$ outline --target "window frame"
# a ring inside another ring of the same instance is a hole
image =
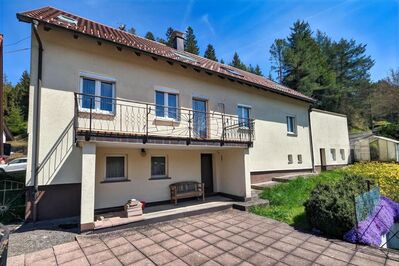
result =
[[[292,154],[288,154],[288,158],[287,158],[288,160],[288,164],[293,164],[294,163],[293,156]]]
[[[238,104],[237,107],[237,112],[239,128],[242,129],[249,129],[250,127],[250,122],[252,107],[248,105],[240,104]],[[246,123],[245,122],[243,126],[241,123],[240,118],[240,108],[242,108],[241,115],[243,115],[245,114],[244,110],[247,109],[248,111],[248,117]]]
[[[150,156],[150,178],[151,180],[155,180],[170,179],[168,173],[168,157],[165,155],[159,155],[155,154]],[[165,162],[165,175],[153,175],[152,170],[152,158],[156,158],[154,157],[160,157],[164,158]]]
[[[341,160],[344,161],[346,160],[346,154],[344,153],[346,153],[345,150],[346,149],[340,149]]]
[[[296,121],[297,119],[295,115],[287,115],[286,118],[287,134],[289,135],[296,136],[297,134],[297,121]],[[293,127],[293,131],[290,131],[289,128],[289,123],[291,117],[293,121],[292,129]]]
[[[164,87],[159,86],[155,86],[154,89],[154,94],[155,114],[155,118],[158,120],[176,121],[180,121],[180,107],[179,91],[172,89]],[[176,97],[176,118],[172,117],[169,117],[169,95],[175,95]],[[163,108],[164,116],[158,116],[157,113],[157,106],[158,108],[157,99],[157,92],[160,92],[164,94],[164,98],[163,96],[164,101]]]
[[[337,161],[336,158],[337,160],[336,155],[336,149],[334,148],[330,148],[330,154],[333,161]]]
[[[101,93],[101,84],[104,83],[110,83],[112,86],[112,94],[110,98],[115,99],[116,97],[116,79],[96,74],[83,72],[80,72],[79,79],[80,94],[84,94],[83,89],[83,83],[84,79],[93,80],[95,83],[95,90],[94,97],[99,97],[100,101],[95,101],[94,108],[92,108],[92,112],[104,114],[109,114],[114,115],[116,110],[115,105],[115,100],[111,101],[112,110],[111,111],[107,110],[102,110],[101,108],[101,99],[103,99]],[[82,95],[82,100],[79,104],[79,111],[84,112],[90,112],[90,108],[87,108],[83,107],[83,97]],[[109,96],[105,96],[103,97],[107,97]]]
[[[298,164],[302,164],[303,162],[303,158],[302,154],[298,154],[297,156]]]
[[[128,163],[127,155],[125,154],[106,154],[104,157],[104,182],[122,181],[127,180],[128,180],[128,176],[127,161]],[[107,177],[107,158],[109,157],[123,157],[124,159],[124,177]]]

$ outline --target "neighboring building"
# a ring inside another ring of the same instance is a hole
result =
[[[364,133],[350,134],[350,144],[353,161],[357,162],[374,161],[381,161],[390,162],[394,161],[399,162],[399,141],[394,139],[384,137],[375,135],[370,132]]]
[[[310,113],[312,137],[313,142],[314,162],[316,171],[328,170],[347,165],[350,160],[349,138],[348,134],[347,119],[345,115],[329,112],[317,109],[313,109]]]
[[[251,182],[266,180],[270,176],[291,173],[311,172],[315,169],[309,115],[318,121],[318,113],[324,115],[323,122],[328,124],[340,137],[329,143],[330,135],[324,135],[322,128],[312,126],[318,135],[313,145],[318,148],[345,150],[348,155],[349,146],[345,147],[346,121],[343,117],[315,111],[309,112],[314,100],[298,92],[256,75],[191,54],[183,51],[183,33],[175,32],[175,49],[50,7],[17,14],[21,21],[32,23],[31,76],[29,121],[28,125],[29,139],[28,156],[29,162],[26,183],[30,191],[27,200],[27,219],[39,220],[69,216],[80,216],[81,230],[92,229],[95,211],[106,210],[122,206],[128,199],[135,198],[149,203],[169,201],[169,184],[180,181],[204,181],[207,194],[218,193],[239,200],[248,200],[251,196]],[[330,164],[346,164],[344,159]]]

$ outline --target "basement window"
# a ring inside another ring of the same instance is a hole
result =
[[[64,22],[75,25],[76,27],[78,23],[77,20],[67,16],[63,15],[60,15],[56,18],[59,20],[63,22]]]
[[[336,149],[330,149],[331,156],[333,161],[336,161]]]
[[[345,150],[344,149],[340,149],[340,153],[342,161],[343,160],[345,160]]]
[[[300,154],[297,155],[298,163],[298,164],[302,164],[303,160],[302,162],[302,155]]]
[[[293,164],[293,156],[294,155],[290,154],[288,156],[288,164]]]

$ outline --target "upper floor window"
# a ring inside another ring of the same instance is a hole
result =
[[[295,134],[297,133],[296,126],[296,118],[293,116],[287,116],[287,132],[290,134]]]
[[[177,120],[178,116],[178,96],[176,93],[172,93],[163,91],[155,91],[156,111],[156,116],[159,117],[170,118],[176,120]]]
[[[115,101],[113,99],[115,95],[115,82],[111,81],[105,81],[97,79],[90,77],[81,77],[81,94],[82,92],[81,107],[83,108],[90,109],[90,108],[103,111],[111,112],[115,111],[114,110]]]
[[[247,106],[238,105],[238,110],[237,108],[238,116],[239,127],[244,128],[249,128],[250,126],[250,110],[251,108]]]

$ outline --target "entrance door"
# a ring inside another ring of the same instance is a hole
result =
[[[326,149],[322,148],[320,150],[320,156],[321,170],[324,171],[326,170],[326,157],[325,150]]]
[[[201,154],[201,182],[204,183],[205,187],[205,192],[206,194],[213,193],[213,169],[212,158],[212,154]]]
[[[206,106],[206,102],[205,100],[193,99],[192,105],[193,107],[193,134],[195,138],[206,138],[207,136],[207,127]]]

